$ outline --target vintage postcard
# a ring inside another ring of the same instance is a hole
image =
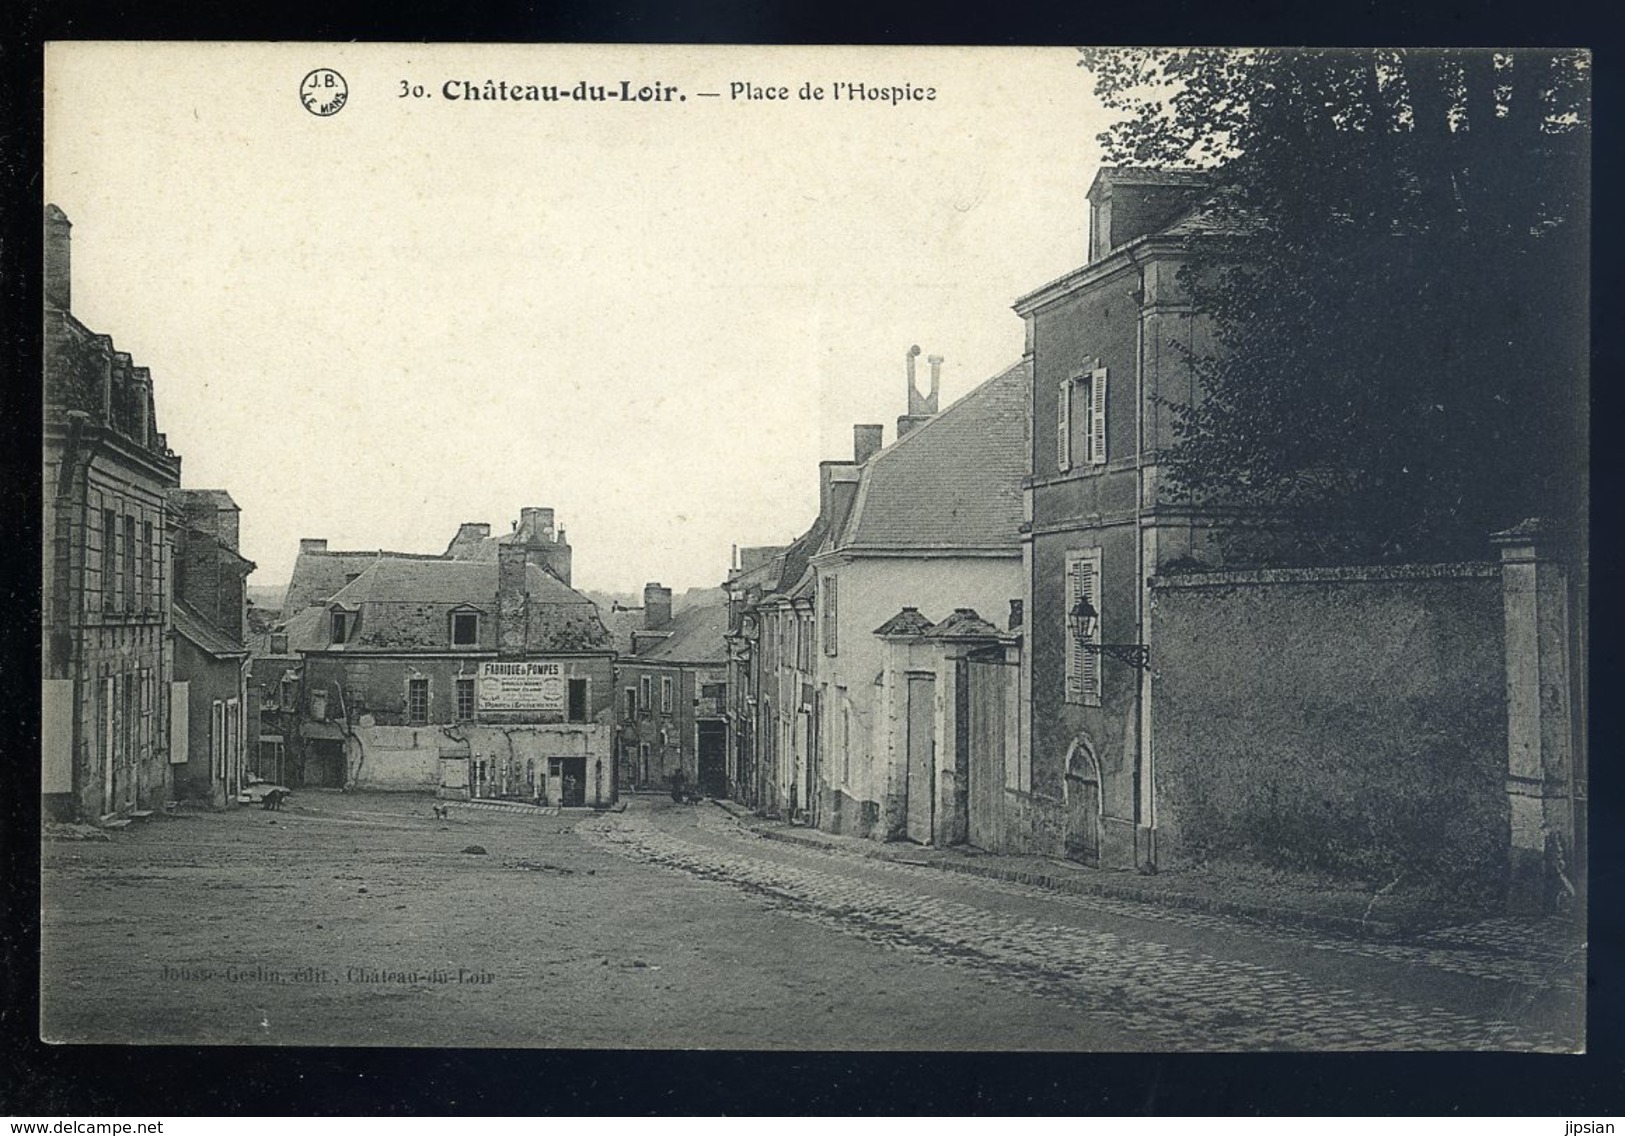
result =
[[[54,42],[46,48],[41,1022],[49,1043],[833,1050],[1583,1050],[1586,972],[1586,366],[1591,60],[1583,51],[1234,50]]]

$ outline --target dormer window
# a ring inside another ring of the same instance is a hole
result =
[[[477,646],[479,641],[479,614],[475,609],[453,610],[450,616],[450,640],[452,645],[458,647],[468,647]]]
[[[353,627],[354,614],[338,609],[331,611],[331,643],[340,644],[346,642]]]

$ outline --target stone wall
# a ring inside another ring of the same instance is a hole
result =
[[[1429,880],[1487,902],[1503,885],[1507,855],[1505,636],[1499,568],[1485,564],[1388,568],[1273,570],[1153,578],[1153,755],[1159,864],[1172,867],[1222,859],[1321,872],[1385,885],[1396,879]]]

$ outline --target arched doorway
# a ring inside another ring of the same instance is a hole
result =
[[[1071,743],[1066,757],[1064,784],[1065,816],[1065,858],[1092,866],[1099,866],[1101,814],[1101,773],[1098,758],[1086,738],[1080,736]]]

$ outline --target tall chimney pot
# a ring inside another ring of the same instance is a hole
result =
[[[883,426],[879,424],[856,424],[854,428],[854,462],[861,465],[882,448],[883,442]]]
[[[644,604],[644,630],[659,630],[668,626],[672,619],[672,590],[656,582],[652,582],[645,585],[643,592]]]
[[[523,658],[527,639],[527,576],[528,561],[527,550],[522,543],[498,545],[497,608],[499,658]]]
[[[523,507],[518,530],[522,538],[531,543],[552,542],[554,538],[555,515],[553,508],[535,507]]]

